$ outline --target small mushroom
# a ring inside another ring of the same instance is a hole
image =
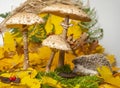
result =
[[[29,62],[28,47],[28,26],[36,24],[44,23],[44,20],[37,15],[32,13],[20,12],[22,13],[18,13],[11,17],[6,23],[6,27],[11,28],[19,28],[23,34],[24,49],[24,64],[23,68],[26,70],[29,66]]]
[[[91,21],[90,17],[83,11],[73,4],[74,5],[70,4],[72,5],[68,4],[64,4],[56,3],[57,4],[50,5],[40,10],[42,11],[39,13],[50,13],[58,16],[63,17],[65,18],[63,23],[61,24],[63,28],[63,30],[62,35],[64,39],[67,39],[67,31],[70,25],[69,24],[69,17],[70,19],[79,20],[84,22],[88,22]],[[64,61],[62,60],[64,60],[64,56],[65,52],[64,51],[60,51],[59,60],[58,68],[59,67],[60,67],[64,65]]]
[[[66,51],[71,50],[70,46],[64,38],[59,35],[51,35],[48,37],[44,40],[43,39],[42,45],[45,46],[49,47],[53,50],[52,51],[50,58],[46,67],[46,72],[49,72],[53,59],[55,54],[57,50],[62,50]]]

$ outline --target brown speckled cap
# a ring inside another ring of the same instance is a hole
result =
[[[71,50],[70,45],[65,41],[67,40],[64,40],[61,36],[57,35],[51,35],[48,37],[44,40],[43,39],[42,45],[45,46],[52,48],[58,49],[61,50]]]
[[[71,19],[78,20],[85,22],[88,22],[92,20],[90,18],[83,10],[79,9],[73,5],[70,5],[57,3],[46,7],[42,9],[40,13],[49,13],[59,16],[64,17],[69,16]]]
[[[38,23],[44,23],[44,20],[37,15],[32,13],[20,12],[22,13],[18,13],[11,17],[6,23],[6,25],[8,28],[15,27],[22,25],[30,25]]]

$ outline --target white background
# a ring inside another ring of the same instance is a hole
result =
[[[117,60],[117,63],[120,68],[120,40],[119,42],[120,34],[120,0],[90,0],[91,7],[94,7],[96,9],[97,13],[98,19],[100,26],[101,27],[104,29],[104,36],[102,40],[100,42],[101,46],[102,44],[103,46],[104,47],[106,52],[110,54],[114,54]],[[17,6],[24,1],[26,0],[0,0],[0,13],[2,13],[7,12],[12,10]],[[2,45],[2,41],[0,38],[0,45]],[[1,21],[3,19],[0,19],[0,23]],[[85,1],[87,0],[82,0]]]

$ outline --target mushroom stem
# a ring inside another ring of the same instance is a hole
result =
[[[59,54],[58,67],[58,68],[64,66],[65,53],[65,51],[61,50],[60,50]]]
[[[51,65],[53,61],[56,51],[57,50],[52,49],[52,52],[49,60],[46,67],[46,72],[49,72],[51,67]]]
[[[67,39],[67,31],[69,27],[69,16],[66,16],[64,20],[64,24],[63,22],[62,24],[63,29],[62,36],[66,41]],[[59,54],[58,67],[62,67],[64,64],[65,55],[65,51],[61,50],[60,50]]]
[[[27,35],[28,31],[27,29],[23,31],[23,39],[24,47],[23,45],[24,49],[24,62],[23,69],[26,70],[29,66],[29,59],[28,46],[28,33]]]
[[[69,27],[69,16],[66,16],[63,23],[62,24],[63,30],[62,35],[65,40],[67,37],[67,31]]]

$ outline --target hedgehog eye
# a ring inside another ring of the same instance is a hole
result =
[[[77,68],[77,66],[74,67]]]

